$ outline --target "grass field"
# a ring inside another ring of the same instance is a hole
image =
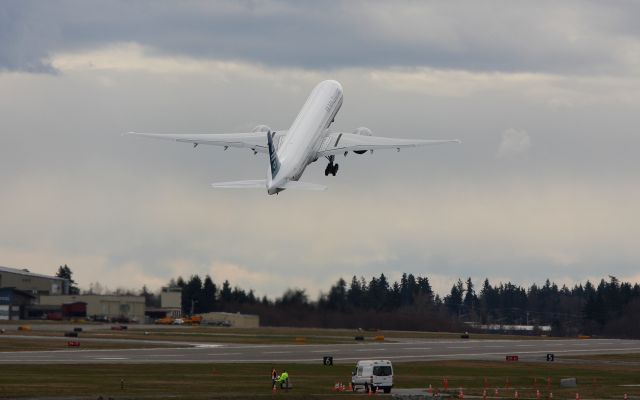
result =
[[[292,399],[364,397],[362,393],[334,393],[331,389],[336,381],[348,383],[352,367],[293,364],[214,364],[202,365],[176,364],[142,365],[119,364],[110,365],[3,365],[0,377],[0,398],[38,397],[57,398],[85,398],[112,397],[116,399],[158,398],[201,399],[264,397],[279,397]],[[577,364],[481,362],[475,361],[450,361],[444,362],[395,363],[395,385],[399,388],[426,388],[430,384],[437,390],[441,389],[443,377],[448,377],[450,393],[457,394],[458,388],[463,388],[465,396],[481,395],[486,381],[490,398],[494,395],[494,387],[499,387],[499,398],[513,398],[514,391],[518,389],[520,399],[535,398],[536,388],[540,390],[544,399],[552,390],[554,399],[574,399],[577,391],[583,399],[621,399],[626,392],[631,398],[640,396],[640,387],[623,387],[618,385],[640,384],[640,367],[589,365],[588,361]],[[289,371],[294,389],[271,393],[269,374],[272,367]],[[565,377],[577,377],[578,389],[561,389],[558,380]],[[551,378],[551,386],[547,388],[547,378]],[[124,390],[120,385],[124,378]]]
[[[340,329],[284,328],[265,328],[247,329],[203,326],[180,326],[158,327],[152,326],[138,327],[131,324],[131,329],[120,331],[109,330],[110,325],[105,325],[99,329],[86,330],[80,334],[80,338],[131,339],[158,340],[180,342],[243,343],[260,344],[280,344],[297,342],[301,344],[329,344],[352,343],[355,336],[362,336],[367,340],[373,340],[375,336],[384,336],[387,341],[403,338],[434,339],[460,339],[460,333],[397,331],[364,331]],[[46,330],[40,329],[28,332],[22,332],[15,330],[7,333],[29,336],[62,336],[65,330],[62,326],[54,324],[46,324]],[[528,339],[533,340],[546,339],[545,337],[483,334],[472,334],[472,339]],[[304,338],[304,342],[298,342],[297,338]]]

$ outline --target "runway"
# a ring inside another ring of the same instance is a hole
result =
[[[313,345],[295,344],[261,345],[225,344],[207,344],[191,343],[191,347],[168,347],[160,348],[87,350],[77,349],[46,351],[0,352],[0,364],[80,364],[111,363],[311,363],[321,363],[323,356],[332,356],[335,363],[350,364],[362,359],[389,359],[395,362],[409,361],[456,360],[505,360],[505,355],[517,355],[521,361],[546,361],[546,353],[554,353],[556,362],[562,362],[563,358],[578,355],[640,353],[640,341],[611,339],[565,340],[436,340],[401,339],[393,342]]]

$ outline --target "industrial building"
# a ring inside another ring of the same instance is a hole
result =
[[[182,288],[176,286],[174,287],[163,287],[160,294],[161,307],[166,313],[164,315],[174,317],[180,317],[182,313],[181,306],[182,308]]]
[[[143,322],[145,315],[145,298],[142,296],[100,295],[53,295],[49,296],[40,296],[40,306],[47,305],[58,306],[81,303],[86,303],[86,318],[107,319],[111,320],[116,319],[127,320],[133,322]]]
[[[20,291],[29,293],[35,296],[42,295],[63,295],[69,293],[69,283],[67,279],[30,272],[28,269],[20,269],[0,266],[0,288],[13,288]]]
[[[0,288],[0,320],[17,320],[26,318],[27,313],[27,309],[34,301],[36,297],[29,293],[13,288]]]

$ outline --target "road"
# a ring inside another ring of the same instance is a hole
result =
[[[438,340],[398,339],[396,341],[343,344],[328,344],[316,345],[294,344],[262,345],[238,344],[205,344],[191,343],[192,347],[166,347],[162,348],[90,350],[77,349],[42,351],[0,352],[0,363],[60,364],[93,363],[271,363],[275,362],[312,363],[321,362],[323,356],[333,356],[335,363],[352,363],[361,359],[389,359],[396,362],[406,361],[455,360],[504,360],[506,355],[518,355],[521,361],[545,361],[547,353],[554,353],[557,361],[562,362],[563,357],[580,355],[634,353],[640,353],[640,341],[608,339],[516,340]]]

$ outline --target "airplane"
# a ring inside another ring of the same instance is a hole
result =
[[[249,133],[203,134],[171,134],[128,132],[129,135],[168,140],[193,144],[194,148],[201,144],[221,146],[226,150],[230,147],[251,149],[254,153],[269,153],[269,158],[266,179],[214,183],[211,187],[243,189],[252,188],[266,189],[269,195],[277,194],[285,189],[325,190],[327,186],[299,181],[308,165],[323,157],[329,161],[325,169],[325,176],[338,174],[339,164],[335,162],[335,156],[341,154],[345,156],[350,152],[358,154],[384,149],[394,149],[398,151],[402,148],[451,143],[461,143],[456,139],[421,140],[417,139],[402,139],[373,136],[371,130],[365,127],[360,127],[351,132],[334,132],[329,129],[342,105],[343,99],[343,89],[340,83],[334,80],[326,80],[319,83],[312,91],[289,129],[273,131],[266,125],[258,125]]]

